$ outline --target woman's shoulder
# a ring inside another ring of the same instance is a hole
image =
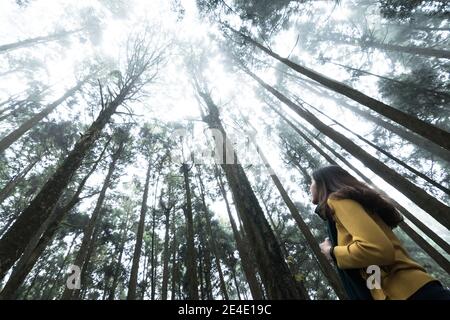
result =
[[[339,198],[328,197],[327,202],[328,206],[334,210],[332,211],[336,211],[336,209],[341,208],[347,209],[354,208],[360,209],[362,207],[360,203],[352,199],[348,198]]]

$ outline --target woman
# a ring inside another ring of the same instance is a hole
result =
[[[418,300],[427,299],[450,300],[450,291],[444,289],[441,283],[428,274],[422,266],[412,260],[392,230],[402,221],[402,217],[390,202],[365,184],[360,182],[339,166],[328,166],[313,172],[312,177],[311,192],[313,204],[317,205],[316,212],[327,222],[329,237],[320,246],[323,253],[337,264],[340,277],[350,299],[403,299]]]

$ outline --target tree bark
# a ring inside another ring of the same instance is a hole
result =
[[[171,227],[172,239],[171,258],[172,262],[171,279],[171,300],[175,300],[176,296],[178,277],[178,272],[177,253],[178,245],[176,233],[176,226],[175,213],[174,215]]]
[[[245,276],[249,285],[250,291],[254,300],[262,300],[264,297],[257,279],[256,274],[256,267],[254,261],[252,261],[248,251],[242,239],[236,224],[232,215],[230,206],[224,185],[218,168],[216,166],[215,174],[222,196],[225,202],[228,215],[232,229],[239,255],[241,259],[241,264],[244,271]]]
[[[133,259],[128,288],[127,300],[135,300],[136,298],[137,279],[138,277],[139,263],[141,254],[145,222],[145,218],[147,211],[147,201],[149,189],[150,176],[151,170],[151,165],[149,160],[146,176],[146,179],[141,207],[140,216],[137,232],[135,245],[134,250]]]
[[[188,300],[199,300],[198,290],[198,286],[197,273],[196,263],[197,255],[195,251],[194,239],[193,216],[192,207],[191,192],[189,178],[189,173],[190,169],[186,163],[184,163],[181,168],[183,175],[184,179],[184,183],[186,195],[186,206],[184,207],[184,211],[186,219],[186,245],[187,249],[186,254],[186,269],[188,280]]]
[[[217,246],[213,234],[210,221],[211,219],[206,203],[204,189],[203,180],[202,182],[200,167],[198,167],[198,173],[197,178],[199,182],[200,188],[201,197],[204,213],[204,214],[210,247],[212,248],[216,266],[219,276],[219,281],[222,294],[224,300],[229,300],[229,296],[225,282],[223,273],[219,258]]]
[[[268,295],[270,299],[308,299],[298,289],[289,269],[283,257],[281,250],[260,206],[249,181],[242,167],[235,156],[236,162],[231,164],[222,161],[221,165],[224,170],[235,200],[236,204],[239,208],[245,231],[256,257],[259,271]],[[218,109],[208,94],[203,92],[198,87],[198,92],[204,101],[209,111],[208,116],[203,118],[211,129],[218,130],[221,134],[224,142],[224,146],[216,138],[216,150],[225,150],[225,160],[228,155],[235,155],[235,153],[229,145],[226,133],[221,123]]]
[[[170,207],[165,209],[165,229],[164,246],[163,269],[162,285],[161,292],[161,299],[163,300],[167,300],[168,287],[169,275],[169,264],[170,254],[169,250],[170,230],[170,213],[172,209]]]

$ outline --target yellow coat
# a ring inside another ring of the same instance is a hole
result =
[[[379,216],[369,213],[356,201],[349,199],[332,199],[328,198],[327,203],[334,212],[333,216],[336,222],[337,234],[337,244],[333,250],[338,268],[345,269],[360,268],[362,277],[366,280],[374,271],[367,273],[367,267],[371,265],[379,265],[381,272],[381,289],[371,289],[372,297],[377,300],[392,299],[406,299],[427,283],[434,280],[419,264],[412,260],[390,227],[386,225]]]

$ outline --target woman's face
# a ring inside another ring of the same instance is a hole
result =
[[[316,205],[318,204],[318,195],[316,183],[314,179],[311,179],[312,181],[310,188],[311,198],[312,203]]]

